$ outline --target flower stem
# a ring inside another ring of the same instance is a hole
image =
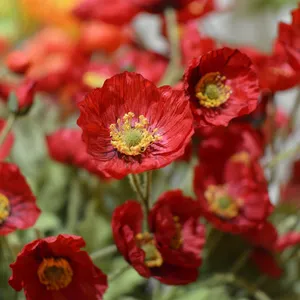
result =
[[[252,249],[247,249],[249,250],[244,251],[241,256],[237,259],[233,266],[231,270],[232,273],[235,274],[245,265],[248,260],[251,253]]]
[[[208,248],[207,249],[205,256],[206,258],[210,256],[208,255],[211,255],[223,237],[223,233],[218,231],[215,231],[215,235],[213,235],[214,230],[213,228],[210,232],[210,236],[209,234],[208,238],[212,235],[212,237]]]
[[[270,161],[266,162],[263,166],[265,168],[272,168],[276,166],[279,163],[284,160],[294,156],[299,153],[300,153],[300,145],[297,145],[297,146],[291,149],[284,151],[281,152],[274,156]]]
[[[10,114],[6,122],[6,124],[1,133],[0,134],[0,146],[4,143],[16,119],[16,115],[14,114]]]
[[[131,268],[131,266],[130,265],[126,265],[124,266],[111,274],[108,277],[108,279],[110,282],[116,279],[120,276],[125,272]]]
[[[113,253],[117,252],[117,249],[115,245],[111,245],[104,248],[98,250],[90,254],[90,256],[92,260],[96,260],[101,259],[111,254],[115,254]]]
[[[147,206],[148,206],[148,210],[150,209],[151,201],[151,195],[152,179],[152,171],[149,171],[145,173],[145,198]]]
[[[167,68],[163,77],[158,84],[159,86],[169,84],[167,85],[171,85],[175,83],[179,80],[182,75],[180,43],[179,30],[177,20],[176,10],[170,7],[165,10],[165,16],[167,28],[167,34],[170,44],[170,62]]]

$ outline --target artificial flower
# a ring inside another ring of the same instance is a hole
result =
[[[18,229],[26,229],[32,227],[37,220],[40,214],[40,210],[36,204],[36,200],[24,177],[17,166],[13,164],[2,162],[0,162],[0,235],[6,235]]]
[[[184,79],[184,86],[186,95],[190,102],[191,107],[195,120],[195,126],[199,127],[212,126],[227,126],[230,121],[235,118],[250,113],[257,107],[259,95],[259,88],[257,76],[253,69],[251,61],[247,56],[236,49],[224,48],[209,52],[203,55],[199,58],[194,58],[185,72]]]
[[[180,190],[165,192],[158,200],[150,212],[148,219],[150,232],[145,232],[142,230],[143,214],[141,205],[135,201],[128,201],[124,204],[118,207],[114,212],[112,220],[112,228],[115,241],[119,250],[125,258],[136,270],[140,275],[147,278],[153,277],[165,284],[176,285],[187,284],[196,280],[198,275],[198,268],[201,263],[201,252],[203,248],[205,239],[205,233],[204,226],[199,223],[200,210],[196,201],[189,197],[185,197]]]
[[[40,299],[49,300],[53,299],[92,300],[101,300],[107,288],[107,277],[101,270],[94,265],[87,252],[80,249],[85,246],[85,242],[81,237],[73,235],[62,234],[55,237],[50,237],[36,240],[26,245],[18,255],[15,263],[11,264],[12,274],[8,282],[17,292],[23,289],[27,300],[36,300]]]
[[[124,72],[105,81],[102,89],[96,89],[87,95],[85,99],[78,104],[81,113],[77,123],[83,130],[83,139],[87,146],[87,151],[97,162],[98,169],[116,178],[121,178],[130,173],[139,173],[150,170],[164,167],[182,155],[193,133],[192,116],[187,102],[182,92],[173,90],[171,87],[165,86],[158,88],[151,82],[145,79],[139,74]]]

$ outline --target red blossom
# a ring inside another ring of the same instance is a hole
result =
[[[149,227],[152,233],[142,232],[143,213],[140,204],[134,201],[128,201],[116,209],[113,215],[112,224],[113,235],[117,246],[119,250],[125,258],[136,270],[142,276],[147,277],[153,277],[166,284],[175,285],[187,284],[196,280],[198,273],[198,268],[201,263],[201,252],[203,248],[205,239],[205,233],[204,226],[199,223],[198,219],[200,215],[199,207],[196,201],[188,197],[183,196],[182,191],[176,190],[161,195],[149,214]]]
[[[87,252],[80,250],[85,246],[85,242],[81,237],[72,235],[63,234],[56,237],[49,237],[42,239],[36,240],[26,245],[18,255],[15,263],[11,264],[12,274],[9,280],[9,284],[17,291],[23,289],[27,300],[36,300],[40,299],[47,300],[57,299],[92,300],[102,300],[107,286],[107,277],[101,270],[94,265]]]
[[[14,141],[14,135],[11,133],[10,132],[4,141],[2,145],[0,145],[0,161],[5,160],[5,159],[9,154],[13,145]],[[4,128],[6,124],[6,123],[4,120],[0,119],[0,135],[1,133],[1,132]]]
[[[36,200],[29,187],[25,179],[16,165],[8,163],[0,162],[0,235],[6,235],[18,229],[26,229],[32,227],[37,220],[40,214],[40,210],[36,204]]]
[[[80,129],[66,129],[60,129],[50,135],[46,137],[48,149],[50,156],[55,160],[61,163],[72,165],[81,168],[85,169],[103,179],[105,176],[103,172],[99,171],[93,159],[86,151],[86,146],[81,137],[82,133]]]
[[[82,0],[73,11],[73,14],[78,18],[82,20],[90,20],[101,21],[107,23],[121,26],[126,24],[130,22],[136,15],[140,10],[134,5],[130,1],[118,0],[110,0],[109,5],[106,0]]]
[[[186,95],[190,102],[195,121],[195,126],[199,127],[212,126],[227,126],[230,121],[237,117],[251,113],[258,106],[259,91],[259,87],[256,73],[253,70],[253,66],[250,59],[246,55],[235,49],[223,48],[218,50],[212,51],[198,58],[194,58],[185,72],[184,77],[184,86]]]
[[[8,55],[6,59],[6,64],[9,69],[14,72],[17,73],[23,74],[24,73],[27,71],[31,63],[29,57],[24,52],[16,50],[8,54]]]
[[[121,178],[130,173],[140,173],[145,171],[164,167],[182,155],[193,133],[191,113],[182,92],[173,90],[167,86],[158,88],[151,82],[145,79],[139,74],[124,72],[105,81],[102,89],[96,89],[87,95],[85,99],[78,104],[81,114],[78,120],[78,125],[83,129],[83,139],[87,146],[87,151],[97,162],[97,167],[101,170],[115,178]]]

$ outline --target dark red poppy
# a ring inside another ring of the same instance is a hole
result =
[[[181,43],[183,62],[184,65],[187,65],[191,59],[201,56],[212,50],[216,49],[216,45],[215,41],[211,38],[205,36],[199,32],[198,27],[198,22],[190,22],[182,26]]]
[[[249,58],[238,50],[227,48],[223,48],[218,50],[212,51],[198,58],[193,59],[185,72],[184,79],[184,86],[186,95],[190,102],[195,121],[195,126],[199,127],[212,126],[227,126],[230,121],[235,118],[250,113],[257,107],[259,95],[259,87],[256,73],[253,70],[253,66]]]
[[[17,229],[26,229],[33,226],[37,220],[40,214],[40,210],[36,204],[36,200],[29,187],[25,179],[16,165],[4,162],[0,162],[0,235],[5,235],[14,231]]]
[[[278,238],[278,233],[275,227],[270,223],[266,222],[259,228],[254,229],[247,232],[243,234],[243,238],[245,239],[254,247],[250,257],[260,271],[265,274],[273,278],[279,278],[283,271],[278,262],[275,254],[276,245]]]
[[[81,140],[82,131],[79,129],[63,128],[65,129],[60,129],[48,136],[46,138],[48,149],[51,158],[61,163],[72,165],[76,167],[82,168],[87,170],[92,173],[102,178],[106,177],[103,172],[99,171],[93,159],[86,151],[86,144]]]
[[[194,189],[201,207],[204,217],[211,222],[222,231],[234,233],[241,233],[261,226],[272,211],[272,207],[268,195],[267,183],[264,177],[263,171],[256,160],[251,157],[251,153],[244,151],[237,152],[226,159],[229,152],[226,147],[222,148],[223,152],[217,151],[215,146],[211,145],[205,153],[202,149],[199,151],[206,154],[204,158],[200,158],[200,164],[195,168]],[[208,154],[210,148],[212,153]],[[227,140],[224,135],[223,140]]]
[[[101,21],[109,24],[120,25],[118,26],[124,25],[130,22],[136,15],[141,10],[131,3],[133,1],[115,0],[110,0],[109,3],[105,0],[82,0],[73,11],[73,14],[78,18],[82,20],[90,20]]]
[[[9,154],[13,145],[14,141],[14,137],[12,133],[9,133],[5,140],[4,141],[0,146],[0,161],[4,160]],[[1,119],[0,120],[0,135],[1,133],[1,132],[4,128],[7,122]]]
[[[87,95],[84,101],[78,103],[81,113],[77,123],[83,129],[83,139],[87,146],[88,153],[93,156],[99,169],[115,178],[121,178],[130,173],[140,173],[145,171],[164,167],[182,155],[193,133],[192,116],[187,102],[182,92],[173,90],[167,86],[158,88],[151,82],[145,79],[140,74],[124,72],[105,81],[102,89],[96,89]]]
[[[34,97],[36,90],[36,82],[32,80],[27,80],[25,79],[24,81],[18,84],[0,83],[0,98],[7,102],[11,93],[15,93],[15,96],[18,103],[17,104],[16,110],[14,112],[19,113],[17,114],[22,114],[28,111],[31,107],[33,105]]]
[[[87,252],[80,250],[85,246],[85,242],[80,236],[63,234],[56,237],[49,237],[42,239],[36,240],[26,245],[18,255],[15,263],[11,264],[12,274],[8,282],[17,292],[23,289],[27,300],[36,300],[40,299],[49,300],[55,299],[94,300],[101,300],[107,288],[107,277],[101,270],[94,265]]]
[[[131,0],[128,2],[131,2],[142,10],[152,13],[161,13],[168,7],[172,7],[177,10],[182,9],[193,2],[199,2],[197,3],[204,2],[200,0],[194,1],[196,0]]]
[[[149,215],[149,227],[151,232],[143,232],[142,228],[143,218],[142,206],[138,202],[132,201],[128,201],[116,209],[113,215],[112,222],[112,228],[115,241],[119,250],[125,258],[136,270],[140,275],[147,278],[153,277],[166,284],[175,285],[180,285],[187,284],[196,280],[198,275],[198,268],[201,263],[201,252],[203,248],[205,240],[205,230],[203,225],[199,223],[200,210],[197,202],[191,198],[183,196],[181,190],[167,192],[160,197],[152,209]]]
[[[132,48],[127,52],[117,59],[117,64],[120,69],[124,71],[130,71],[135,72],[141,74],[145,78],[155,83],[159,82],[166,70],[168,64],[168,60],[163,56],[159,54],[152,51],[146,51],[138,49]]]

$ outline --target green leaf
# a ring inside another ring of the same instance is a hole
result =
[[[213,289],[209,288],[203,287],[197,290],[192,291],[185,293],[180,298],[176,298],[176,300],[207,300],[216,299],[225,300],[229,300],[231,299],[228,294],[226,288],[221,286],[222,287],[214,287]]]

